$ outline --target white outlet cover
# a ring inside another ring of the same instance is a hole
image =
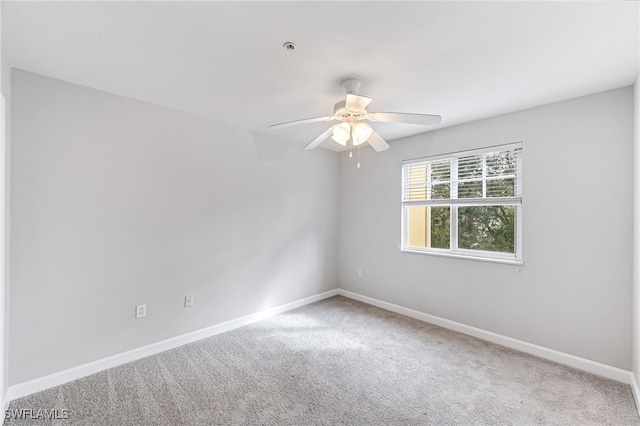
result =
[[[136,319],[142,318],[146,316],[146,304],[136,305]]]
[[[187,307],[193,307],[194,298],[193,295],[186,295],[185,298],[185,302],[184,306]]]

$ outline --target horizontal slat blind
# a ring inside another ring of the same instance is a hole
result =
[[[508,205],[521,204],[521,143],[510,145],[452,154],[447,158],[442,157],[413,160],[404,163],[402,173],[402,201],[404,205],[491,205],[495,204]],[[457,179],[452,181],[451,177],[457,175]]]
[[[429,162],[428,161],[409,164],[405,164],[403,168],[403,200],[408,201],[422,201],[432,199],[446,199],[450,198],[450,180],[451,160],[438,160]]]

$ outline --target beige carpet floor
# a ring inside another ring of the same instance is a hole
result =
[[[640,425],[629,386],[589,374],[337,296],[251,325],[115,368],[11,402],[10,409],[49,409],[67,410],[67,420],[5,420],[6,425],[395,425]]]

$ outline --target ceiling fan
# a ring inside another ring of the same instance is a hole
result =
[[[339,84],[346,90],[346,99],[335,104],[333,115],[299,120],[271,125],[270,130],[283,128],[303,124],[326,121],[339,121],[321,134],[305,147],[305,150],[314,149],[330,136],[335,141],[344,146],[350,141],[353,146],[358,146],[366,141],[375,151],[380,152],[389,148],[388,143],[365,121],[374,122],[388,122],[424,125],[438,125],[441,121],[441,116],[428,114],[381,112],[368,112],[367,107],[373,99],[368,97],[356,94],[362,82],[356,78],[347,78]]]

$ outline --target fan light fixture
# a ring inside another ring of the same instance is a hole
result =
[[[339,125],[334,127],[332,134],[332,139],[341,145],[346,146],[346,142],[349,140],[351,133],[351,127],[348,122],[344,122]]]
[[[373,130],[371,126],[366,123],[360,122],[353,125],[352,135],[353,139],[353,145],[359,145],[367,141],[372,134]]]
[[[344,122],[339,125],[334,127],[332,133],[332,139],[345,147],[351,136],[353,145],[356,146],[366,142],[373,133],[372,127],[366,123],[361,122],[357,123],[350,123]]]

